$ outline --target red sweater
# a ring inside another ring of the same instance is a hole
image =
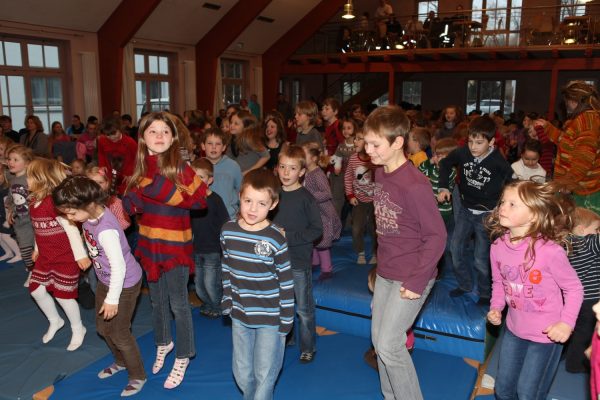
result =
[[[116,179],[115,186],[119,194],[123,194],[126,186],[125,179],[133,174],[137,151],[137,143],[130,137],[123,134],[121,139],[115,142],[104,136],[98,136],[98,163],[99,167],[105,167],[112,176],[112,169],[116,169]]]

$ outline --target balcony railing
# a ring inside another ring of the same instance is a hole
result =
[[[349,23],[344,20],[335,21],[325,24],[296,54],[314,54],[364,52],[391,50],[445,48],[556,46],[600,46],[600,5],[593,2],[586,5],[578,4],[574,5],[507,8],[472,10],[462,10],[436,16],[432,19],[424,16],[392,16],[385,20],[371,20],[358,16]]]

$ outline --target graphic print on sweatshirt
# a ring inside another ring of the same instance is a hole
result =
[[[356,167],[354,180],[353,183],[353,189],[355,194],[362,195],[362,197],[369,197],[373,196],[373,180],[372,173],[371,169],[364,165],[360,165]]]
[[[376,232],[379,234],[394,234],[399,232],[398,220],[403,210],[399,205],[393,202],[390,198],[389,192],[383,190],[382,185],[375,183],[374,188],[374,200],[376,224]]]
[[[526,312],[543,312],[546,299],[544,291],[540,289],[539,285],[543,279],[542,271],[534,266],[526,270],[526,264],[512,265],[503,265],[499,262],[496,263],[502,277],[506,303],[513,309]]]
[[[10,191],[15,207],[15,211],[17,216],[26,216],[29,214],[28,203],[27,198],[29,194],[28,190],[25,186],[18,184],[13,184],[10,189]]]
[[[464,178],[467,185],[474,188],[478,190],[482,190],[485,185],[491,181],[491,176],[492,172],[488,169],[480,165],[482,164],[473,161],[469,161],[464,163],[462,167],[462,174]]]
[[[106,272],[102,270],[102,266],[98,261],[100,254],[100,249],[96,240],[91,232],[84,228],[84,236],[87,249],[93,264],[95,270],[97,274],[102,275],[106,275]]]

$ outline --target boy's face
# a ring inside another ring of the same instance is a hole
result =
[[[301,113],[297,111],[295,114],[295,121],[298,127],[304,128],[308,127],[310,121],[308,115]]]
[[[277,202],[273,202],[267,190],[257,190],[250,186],[247,186],[240,195],[240,215],[241,219],[245,225],[243,228],[249,230],[259,230],[264,228],[264,222],[267,218],[268,212],[276,206]]]
[[[573,233],[574,233],[579,236],[583,236],[596,234],[600,233],[600,220],[593,220],[588,226],[580,225],[573,227]]]
[[[205,152],[206,158],[210,161],[214,163],[218,162],[221,158],[226,148],[226,147],[223,143],[221,138],[213,135],[208,135],[205,140],[201,145],[202,150]]]
[[[205,183],[210,186],[213,182],[213,177],[209,175],[209,174],[206,170],[202,169],[198,169],[194,168],[194,171],[197,176]]]
[[[524,150],[521,155],[521,160],[522,158],[523,163],[526,167],[534,169],[536,167],[539,160],[540,156],[537,152],[529,150]]]
[[[479,135],[477,136],[469,136],[468,141],[468,146],[471,153],[474,157],[480,157],[486,154],[489,150],[489,148],[494,144],[494,138],[490,141],[484,136]]]
[[[334,111],[332,107],[329,105],[323,105],[322,108],[322,113],[321,113],[324,120],[329,122],[334,121],[337,115],[337,110]]]
[[[281,156],[279,160],[278,169],[278,175],[282,184],[283,190],[290,189],[299,183],[299,179],[303,176],[305,172],[305,168],[302,167],[299,161],[285,156]]]
[[[414,133],[410,132],[409,135],[409,139],[407,145],[407,149],[410,155],[411,154],[415,154],[421,151],[419,143],[416,139]]]
[[[431,157],[431,161],[434,165],[438,166],[440,161],[444,159],[448,154],[447,152],[435,152],[432,158]]]
[[[386,137],[377,134],[371,131],[366,133],[364,137],[365,143],[365,151],[370,156],[372,164],[388,166],[399,156],[404,157],[402,149],[404,142],[404,138],[400,136],[396,137],[395,141],[391,145]]]

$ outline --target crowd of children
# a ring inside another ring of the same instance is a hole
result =
[[[356,264],[376,264],[372,316],[372,338],[384,398],[422,399],[417,375],[405,342],[413,323],[440,274],[452,271],[458,283],[449,296],[473,299],[488,312],[487,317],[491,324],[502,324],[503,309],[508,308],[496,387],[497,399],[546,395],[566,343],[567,371],[583,372],[595,367],[584,355],[591,343],[593,359],[598,358],[593,306],[600,298],[599,215],[585,208],[576,207],[563,182],[553,182],[552,157],[563,134],[533,113],[505,122],[499,115],[463,115],[458,106],[446,106],[438,120],[426,112],[405,112],[398,106],[379,107],[365,117],[359,112],[340,119],[341,107],[335,99],[325,99],[321,111],[313,101],[298,102],[293,120],[287,121],[275,110],[262,120],[239,106],[231,105],[216,124],[199,112],[186,112],[184,119],[164,111],[146,114],[135,129],[128,118],[89,119],[85,128],[77,116],[66,132],[55,123],[46,152],[35,115],[27,117],[22,144],[14,144],[7,133],[0,138],[0,196],[6,200],[0,216],[0,244],[9,263],[23,260],[29,275],[25,284],[50,325],[41,340],[47,344],[64,325],[55,305],[55,298],[69,319],[72,337],[67,350],[74,351],[83,344],[86,333],[76,301],[80,276],[85,270],[95,293],[96,328],[113,353],[114,362],[97,374],[101,380],[127,369],[129,380],[121,396],[131,396],[141,391],[147,378],[130,324],[139,292],[146,279],[151,299],[156,356],[151,371],[157,375],[171,350],[176,352],[175,362],[163,386],[169,390],[180,385],[196,352],[187,282],[192,274],[201,314],[212,319],[227,315],[232,319],[233,375],[246,399],[271,399],[287,345],[298,342],[301,363],[312,363],[317,352],[313,267],[320,266],[319,280],[336,279],[330,251],[350,220]],[[73,154],[56,154],[57,143],[72,143]],[[176,342],[170,328],[171,313],[175,318]],[[559,174],[569,174],[563,163]]]

